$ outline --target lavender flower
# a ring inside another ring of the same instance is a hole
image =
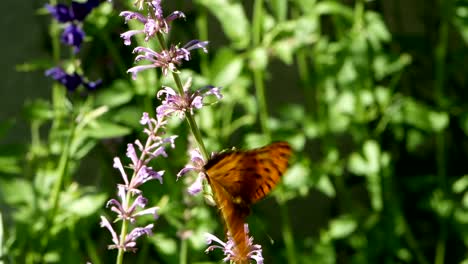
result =
[[[200,109],[203,105],[203,99],[207,96],[212,95],[216,96],[217,99],[221,99],[222,97],[218,87],[209,86],[193,92],[190,91],[191,79],[188,79],[183,88],[184,93],[180,95],[170,87],[164,87],[164,89],[159,91],[157,94],[159,100],[164,94],[165,96],[164,100],[162,100],[162,104],[156,108],[158,118],[163,118],[169,116],[173,114],[177,116],[182,119],[186,116],[184,114],[188,112],[192,114],[194,109]]]
[[[224,262],[231,261],[237,261],[239,257],[236,254],[234,248],[235,248],[235,244],[232,238],[228,232],[228,241],[224,242],[217,237],[211,234],[207,233],[204,235],[206,236],[207,244],[210,245],[204,252],[207,253],[216,249],[222,249],[225,256],[223,260]],[[253,237],[249,237],[247,244],[250,249],[250,251],[247,256],[249,258],[256,261],[257,264],[263,264],[263,260],[262,251],[261,245],[253,244]],[[249,232],[248,226],[246,223],[244,226],[247,237]],[[213,241],[218,243],[220,245],[211,245]]]
[[[58,67],[54,67],[46,71],[44,75],[49,76],[63,85],[71,92],[75,91],[79,87],[77,86],[83,85],[89,91],[96,90],[102,83],[101,79],[93,82],[88,82],[84,80],[84,78],[75,72],[71,74],[66,73],[62,68]]]
[[[120,35],[124,40],[124,45],[131,45],[131,38],[133,35],[142,33],[145,34],[145,41],[147,41],[151,38],[154,37],[157,32],[164,34],[166,34],[170,31],[169,23],[174,20],[178,18],[185,18],[185,15],[179,11],[175,11],[165,18],[164,19],[162,9],[160,4],[161,0],[151,1],[147,2],[148,6],[148,14],[149,15],[145,16],[137,12],[128,11],[124,11],[119,14],[124,17],[126,24],[130,19],[135,19],[144,24],[143,30],[130,30]],[[140,3],[140,10],[143,5]]]
[[[144,131],[148,136],[147,140],[144,146],[139,140],[135,140],[135,145],[131,143],[127,145],[127,157],[130,158],[131,162],[129,166],[134,172],[132,179],[129,181],[127,175],[119,158],[117,157],[114,158],[114,168],[118,168],[125,183],[125,189],[134,193],[139,194],[138,187],[147,181],[157,179],[162,185],[162,176],[165,171],[155,171],[147,165],[151,160],[159,156],[167,157],[164,146],[169,144],[173,149],[175,146],[174,141],[177,136],[172,136],[165,138],[160,136],[164,133],[159,130],[168,122],[162,119],[157,120],[149,117],[148,113],[144,112],[140,121],[141,125],[146,125]],[[138,157],[135,147],[136,144],[141,153]]]
[[[93,9],[99,5],[99,0],[89,0],[83,3],[72,1],[70,8],[66,5],[62,4],[58,4],[54,6],[48,4],[44,5],[49,12],[58,22],[63,23],[67,23],[65,29],[62,33],[61,38],[62,43],[74,47],[75,53],[79,52],[82,43],[85,36],[85,32],[81,28],[80,24]]]
[[[111,233],[112,239],[113,244],[108,246],[108,249],[121,249],[125,251],[129,251],[136,252],[137,248],[136,247],[136,239],[143,235],[151,235],[152,233],[153,224],[150,224],[144,227],[139,227],[135,228],[127,235],[122,244],[116,233],[109,221],[103,216],[101,216],[101,224],[100,222],[101,227],[106,227],[109,231]]]
[[[138,196],[128,208],[124,206],[128,204],[127,197],[127,193],[124,186],[120,185],[118,187],[118,192],[121,202],[115,199],[110,199],[107,203],[106,207],[111,206],[111,210],[118,214],[117,220],[128,220],[132,223],[136,222],[135,221],[136,217],[143,215],[149,214],[153,215],[155,221],[158,217],[157,212],[159,209],[159,207],[152,207],[146,210],[136,211],[137,207],[144,208],[148,202],[146,198],[141,195]]]
[[[207,51],[206,47],[208,43],[207,41],[192,40],[185,45],[181,48],[177,46],[173,45],[167,50],[162,50],[161,52],[157,52],[149,48],[145,47],[136,47],[133,51],[133,53],[141,53],[135,57],[135,62],[143,60],[148,60],[151,64],[145,65],[141,65],[130,68],[127,72],[132,74],[132,78],[135,79],[138,72],[148,69],[155,68],[161,68],[163,75],[167,75],[168,71],[177,72],[177,66],[181,65],[183,60],[188,61],[190,60],[190,51],[194,49],[202,48],[204,52],[208,52]]]
[[[204,160],[199,150],[195,149],[190,152],[191,160],[191,164],[186,165],[184,168],[179,171],[177,175],[177,179],[184,175],[190,171],[196,172],[198,175],[195,181],[189,186],[188,191],[191,195],[195,195],[199,193],[202,189],[203,187],[202,185],[203,181],[206,177],[204,170],[204,166],[206,162]]]
[[[174,148],[174,142],[176,136],[163,138],[162,136],[164,127],[167,122],[163,119],[158,119],[150,118],[148,113],[143,113],[140,123],[145,126],[144,133],[148,136],[144,145],[138,140],[127,145],[127,156],[131,161],[128,167],[133,170],[132,177],[130,181],[119,157],[114,157],[114,168],[118,169],[123,179],[124,183],[117,186],[118,190],[118,199],[110,199],[107,203],[107,207],[117,214],[116,220],[123,220],[125,225],[126,222],[135,223],[138,216],[150,214],[157,220],[159,207],[153,207],[144,209],[149,201],[142,195],[142,191],[137,188],[149,180],[159,180],[161,184],[164,171],[155,171],[147,165],[151,160],[159,156],[167,156],[164,148],[167,144]],[[152,224],[145,227],[135,227],[129,234],[125,236],[125,241],[119,241],[118,237],[110,224],[103,216],[102,218],[101,226],[108,228],[112,236],[112,240],[114,244],[109,246],[109,249],[116,249],[127,251],[136,251],[136,239],[143,234],[151,234]],[[136,144],[140,154],[137,154]]]

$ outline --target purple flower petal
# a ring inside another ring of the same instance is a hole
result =
[[[73,17],[73,15],[69,7],[63,4],[58,4],[54,6],[47,4],[46,3],[45,7],[54,18],[61,23],[64,23],[72,21]]]
[[[79,52],[82,43],[85,36],[85,33],[81,28],[74,24],[70,24],[70,25],[66,27],[64,31],[62,32],[61,39],[62,43],[74,47],[74,51],[75,53]]]

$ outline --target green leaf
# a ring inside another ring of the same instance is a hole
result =
[[[404,102],[402,115],[404,122],[417,128],[427,132],[438,132],[444,129],[448,126],[448,114],[444,112],[438,112],[430,110],[429,106],[416,101],[410,98],[406,98]]]
[[[0,171],[1,173],[10,174],[17,174],[21,172],[21,168],[19,165],[19,160],[17,157],[11,156],[0,156]]]
[[[99,121],[83,129],[83,132],[87,134],[89,137],[97,139],[104,139],[124,136],[129,134],[131,133],[131,129],[108,121]]]
[[[429,121],[431,124],[432,128],[434,132],[440,132],[446,128],[448,126],[449,122],[449,117],[448,113],[444,112],[437,112],[431,111],[428,116]]]
[[[382,50],[382,43],[388,43],[391,39],[391,35],[384,23],[382,16],[378,13],[370,11],[366,11],[365,18],[367,27],[366,32],[367,30],[367,36],[371,45],[376,52]]]
[[[354,62],[349,58],[346,58],[337,76],[338,80],[339,83],[343,85],[348,85],[353,82],[358,78],[358,75],[356,67]]]
[[[24,113],[27,119],[33,121],[43,121],[52,119],[54,117],[54,113],[52,107],[48,101],[40,99],[37,99],[31,102],[27,102],[24,111]]]
[[[288,169],[283,177],[282,181],[284,185],[288,189],[296,192],[302,195],[306,195],[308,192],[310,184],[309,185],[310,173],[310,168],[303,162],[301,163],[296,163]]]
[[[344,238],[348,236],[355,231],[358,225],[357,224],[356,220],[351,217],[352,216],[344,215],[346,216],[341,216],[337,219],[333,219],[330,223],[329,232],[332,238],[336,239],[340,239]]]
[[[79,160],[86,156],[96,145],[98,140],[94,139],[89,139],[91,138],[87,137],[87,134],[85,133],[80,136],[75,137],[77,138],[72,143],[70,150],[74,159]]]
[[[112,121],[114,121],[118,123],[121,123],[130,127],[138,129],[141,128],[141,124],[139,123],[142,116],[142,112],[143,112],[142,108],[137,106],[127,106],[119,109],[113,112]]]
[[[160,251],[164,254],[169,255],[173,255],[176,253],[177,249],[177,245],[176,241],[172,238],[164,235],[165,234],[156,234],[154,237],[154,244],[157,245],[159,251]]]
[[[129,102],[133,98],[134,94],[133,89],[129,83],[121,80],[116,80],[118,81],[113,82],[111,86],[104,89],[97,94],[96,99],[96,105],[105,105],[109,107],[117,107]]]
[[[11,180],[0,180],[0,187],[2,198],[6,203],[10,205],[27,204],[32,206],[34,203],[34,191],[31,183],[23,179],[18,178],[14,178]]]
[[[330,15],[334,14],[339,15],[347,19],[350,23],[353,19],[353,9],[348,6],[345,5],[335,1],[321,1],[317,3],[315,7],[312,11],[318,13],[316,14],[325,15]],[[303,8],[307,10],[308,6],[305,6]],[[305,0],[301,0],[304,2],[308,2],[309,0],[303,1]],[[312,5],[309,4],[309,6],[312,6]],[[312,1],[315,2],[317,1]]]
[[[413,152],[417,151],[419,146],[421,146],[423,142],[424,144],[425,138],[422,132],[416,129],[409,129],[407,133],[406,140],[406,147],[408,151]]]
[[[250,133],[245,136],[245,140],[246,146],[248,149],[261,147],[265,145],[270,143],[266,137],[262,134]]]
[[[16,71],[21,72],[31,72],[40,70],[44,70],[52,67],[52,64],[50,59],[38,59],[34,60],[30,60],[29,62],[24,62],[26,63],[16,65]]]
[[[467,190],[468,188],[468,175],[465,175],[453,183],[452,188],[453,192],[459,194]]]
[[[250,42],[251,30],[250,26],[242,5],[240,2],[237,2],[225,0],[197,0],[196,2],[200,4],[206,8],[217,18],[221,25],[228,38],[231,40],[234,47],[239,49],[246,48]]]
[[[236,81],[239,77],[244,66],[244,59],[234,53],[228,49],[222,49],[219,51],[217,51],[216,56],[213,62],[212,67],[213,70],[211,79],[213,84],[217,86],[224,87],[229,85]]]
[[[287,11],[288,1],[286,0],[270,0],[269,2],[274,14],[277,21],[281,21],[285,20],[287,15]]]
[[[352,153],[349,160],[348,165],[349,170],[354,173],[358,175],[366,175],[375,174],[379,172],[380,168],[380,148],[377,142],[373,140],[367,140],[363,146],[363,151],[362,155],[357,153]]]
[[[72,199],[69,203],[62,205],[65,211],[80,218],[84,218],[90,216],[94,214],[103,208],[105,202],[107,197],[105,194],[86,194],[76,199]]]
[[[328,175],[321,175],[318,182],[317,181],[316,187],[317,189],[331,198],[335,197],[336,193],[335,189]]]

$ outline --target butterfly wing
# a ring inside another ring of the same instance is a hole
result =
[[[209,181],[217,182],[231,197],[234,202],[243,205],[248,206],[258,201],[268,194],[278,183],[281,176],[286,170],[288,166],[288,161],[291,155],[291,149],[288,143],[284,142],[276,142],[264,147],[247,151],[235,151],[222,153],[211,160],[205,165],[205,169],[208,176]]]
[[[236,249],[241,262],[245,261],[249,252],[246,234],[244,228],[245,218],[249,212],[250,205],[261,199],[270,192],[273,187],[279,182],[280,177],[287,169],[289,157],[291,156],[291,149],[288,143],[284,142],[277,142],[264,147],[247,151],[234,151],[221,153],[209,161],[205,166],[205,170],[207,178],[214,193],[216,202],[220,210],[227,228],[236,244]]]

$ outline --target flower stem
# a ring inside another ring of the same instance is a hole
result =
[[[266,101],[264,87],[263,74],[261,70],[255,69],[253,72],[254,78],[254,82],[257,100],[259,111],[259,116],[262,132],[268,139],[268,142],[270,139],[270,132],[268,126],[268,115],[269,117]]]
[[[120,241],[121,245],[123,244],[126,238],[127,233],[128,229],[128,222],[127,220],[123,220],[121,229],[119,241]],[[123,257],[125,252],[123,247],[119,247],[118,254],[116,260],[116,264],[122,264],[123,262]],[[127,198],[129,198],[130,192],[127,193]],[[129,200],[127,199],[126,199],[127,201]]]
[[[209,158],[208,152],[207,152],[202,138],[201,133],[196,122],[192,113],[188,112],[186,114],[186,119],[199,148],[204,159],[207,161]],[[184,94],[183,85],[178,72],[176,72],[172,71],[172,75],[179,93],[182,97]],[[158,41],[162,49],[166,49],[166,46],[164,36],[160,33],[157,34]]]
[[[54,223],[57,212],[60,205],[59,203],[61,191],[64,180],[67,173],[67,169],[70,157],[70,146],[72,143],[74,138],[76,127],[74,120],[71,123],[70,133],[67,138],[63,145],[62,155],[60,157],[56,172],[56,179],[55,184],[53,187],[49,202],[50,206],[50,210],[46,220],[46,224],[47,228],[41,242],[42,246],[42,262],[44,262],[43,256],[45,255],[49,242],[51,235],[52,227]]]
[[[253,69],[254,84],[255,88],[258,106],[260,124],[261,126],[262,132],[270,141],[270,132],[268,126],[268,111],[266,102],[265,93],[263,69]],[[252,28],[252,47],[255,48],[260,45],[261,41],[262,27],[264,9],[263,6],[263,0],[255,0],[254,5]]]
[[[187,239],[183,238],[182,237],[181,242],[179,258],[180,259],[179,262],[181,264],[187,264]]]
[[[209,158],[208,152],[207,152],[199,129],[194,117],[192,113],[188,112],[186,112],[186,119],[199,148],[206,162]],[[172,75],[175,82],[178,90],[181,95],[184,95],[183,87],[179,74],[175,72],[172,72]]]
[[[435,88],[434,86],[436,102],[438,106],[442,108],[444,95],[443,93],[445,80],[446,58],[448,44],[449,16],[453,7],[451,5],[451,1],[439,1],[439,5],[441,5],[441,21],[439,29],[439,41],[436,48],[435,57]],[[447,190],[446,164],[446,160],[445,156],[446,152],[446,146],[445,131],[439,131],[436,136],[436,155],[437,173],[439,184],[444,192]],[[447,231],[447,219],[441,216],[439,220],[440,224],[440,231],[438,240],[436,244],[434,264],[440,264],[444,263],[446,247]]]
[[[297,263],[295,255],[295,248],[293,236],[292,231],[290,225],[290,221],[288,212],[288,208],[286,204],[286,202],[282,202],[278,205],[280,205],[280,210],[282,221],[282,234],[286,249],[287,259],[287,263],[293,264]]]

